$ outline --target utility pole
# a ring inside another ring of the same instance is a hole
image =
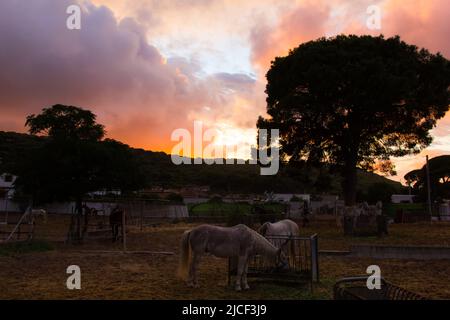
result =
[[[427,184],[427,188],[428,206],[428,212],[430,216],[430,221],[432,221],[432,211],[431,196],[430,177],[429,163],[428,154],[426,157],[426,168]]]

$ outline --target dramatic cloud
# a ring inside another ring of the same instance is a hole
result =
[[[138,147],[171,152],[170,134],[174,128],[192,128],[194,119],[204,121],[205,127],[236,128],[243,132],[242,137],[236,136],[237,140],[248,141],[255,138],[244,133],[245,129],[254,128],[257,117],[265,114],[265,75],[274,57],[287,54],[289,50],[306,41],[342,33],[399,35],[406,41],[450,57],[450,24],[447,17],[450,7],[448,0],[422,0],[414,1],[386,0],[269,0],[265,1],[181,0],[166,1],[154,0],[38,0],[29,1],[1,0],[0,5],[0,91],[0,130],[24,130],[25,115],[39,112],[41,108],[58,103],[75,105],[91,109],[99,116],[99,121],[106,125],[109,136]],[[435,154],[449,151],[449,137],[450,119],[447,115],[433,131],[435,143],[426,150]],[[82,5],[82,30],[67,30],[66,25],[66,8],[75,2]],[[382,14],[382,30],[370,30],[366,27],[367,7],[374,4],[380,6]],[[420,156],[395,160],[401,179],[403,173],[424,159]]]
[[[294,8],[290,8],[282,13],[275,25],[269,21],[261,21],[252,28],[250,39],[252,47],[252,57],[255,64],[265,70],[270,66],[270,62],[276,57],[288,54],[289,50],[304,42],[316,39],[325,35],[327,19],[330,13],[330,7],[322,1],[305,1]]]
[[[210,109],[219,113],[238,97],[252,91],[253,81],[245,75],[233,74],[219,74],[200,79],[195,72],[201,72],[201,61],[195,64],[181,58],[174,58],[167,62],[156,47],[149,44],[145,27],[131,18],[116,19],[113,12],[105,6],[98,7],[84,1],[81,30],[67,30],[65,9],[72,1],[39,0],[29,3],[7,0],[0,3],[0,40],[3,45],[0,51],[0,82],[2,90],[0,101],[2,129],[23,130],[23,123],[26,115],[38,112],[43,107],[58,103],[76,105],[92,109],[99,115],[99,120],[106,124],[110,136],[120,139],[133,145],[167,151],[172,144],[169,139],[173,129],[188,126],[193,120],[190,115],[200,111],[206,106]]]

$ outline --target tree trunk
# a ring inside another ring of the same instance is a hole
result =
[[[356,204],[357,183],[357,179],[356,156],[350,160],[346,161],[342,175],[343,180],[342,181],[342,186],[345,204],[347,206],[352,206]]]

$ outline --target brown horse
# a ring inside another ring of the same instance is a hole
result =
[[[112,229],[112,240],[113,242],[118,241],[120,237],[125,231],[123,223],[123,219],[125,218],[125,225],[126,223],[126,215],[125,211],[117,206],[111,211],[111,213],[109,217],[110,225]],[[119,230],[120,228],[120,232],[119,234]]]

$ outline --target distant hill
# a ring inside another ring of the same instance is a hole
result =
[[[147,186],[161,186],[167,188],[181,187],[188,185],[209,186],[213,192],[222,193],[228,192],[239,193],[262,193],[266,191],[272,191],[278,193],[312,193],[319,194],[326,193],[341,194],[340,178],[338,174],[330,173],[327,168],[308,167],[304,164],[281,166],[278,174],[274,176],[261,176],[259,166],[250,164],[236,165],[174,165],[169,155],[163,152],[154,152],[141,149],[130,148],[135,156],[145,176]],[[14,173],[15,167],[22,157],[26,157],[34,148],[38,148],[45,140],[45,138],[12,132],[0,132],[0,170]],[[398,192],[402,189],[401,184],[376,174],[362,171],[358,171],[359,182],[358,186],[360,198],[364,198],[374,185],[381,187],[386,186],[390,190]]]

